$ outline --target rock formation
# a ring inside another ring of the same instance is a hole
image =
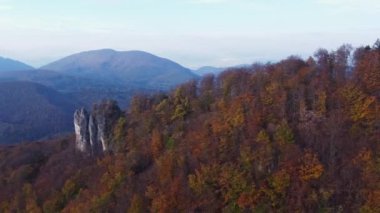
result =
[[[89,116],[87,111],[83,108],[82,108],[74,112],[74,123],[76,138],[76,148],[82,152],[86,152],[89,148],[90,144],[89,143],[88,121]]]
[[[76,137],[76,147],[79,151],[96,155],[102,152],[108,151],[112,150],[112,131],[114,123],[121,117],[121,111],[117,105],[115,101],[105,101],[98,105],[95,105],[92,113],[90,114],[83,108],[76,111],[74,115],[74,121]]]

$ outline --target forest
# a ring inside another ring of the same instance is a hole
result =
[[[167,93],[159,93],[152,95],[135,95],[129,107],[111,124],[112,134],[108,134],[108,142],[113,147],[110,151],[95,156],[75,151],[73,136],[48,141],[0,147],[0,212],[215,212],[380,212],[380,39],[374,45],[355,48],[345,44],[333,51],[319,49],[307,60],[293,56],[276,63],[254,64],[248,67],[228,69],[218,76],[210,75],[181,85]],[[118,109],[117,102],[106,102],[115,105],[106,109]]]

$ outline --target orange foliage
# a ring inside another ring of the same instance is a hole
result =
[[[323,166],[319,161],[317,157],[314,153],[309,150],[307,150],[304,155],[301,159],[301,164],[298,170],[299,176],[301,180],[306,181],[315,180],[320,178],[324,170]]]

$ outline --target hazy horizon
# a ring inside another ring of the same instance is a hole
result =
[[[157,2],[150,0],[133,1],[129,0],[84,0],[57,2],[37,0],[31,4],[26,0],[13,1],[7,0],[0,0],[0,25],[2,32],[0,42],[0,56],[15,59],[37,67],[74,53],[90,50],[109,48],[120,51],[137,50],[146,51],[175,61],[186,67],[193,68],[204,66],[215,66],[220,67],[257,62],[275,61],[291,55],[310,56],[319,46],[331,50],[344,43],[349,43],[355,46],[372,44],[380,34],[380,26],[376,23],[380,16],[380,1],[372,0],[311,0],[307,1],[243,0],[169,0]]]

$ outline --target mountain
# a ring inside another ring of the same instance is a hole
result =
[[[216,75],[220,73],[226,69],[224,68],[208,66],[203,66],[205,67],[202,67],[194,71],[194,73],[199,74],[197,75],[203,76],[209,74],[216,74]]]
[[[137,89],[130,88],[125,86],[121,87],[108,82],[101,81],[100,79],[93,79],[77,76],[73,76],[48,70],[25,70],[27,71],[7,72],[0,72],[0,82],[17,81],[24,81],[36,83],[49,87],[62,93],[70,96],[76,100],[80,101],[81,104],[86,107],[91,107],[95,103],[105,99],[112,99],[117,100],[120,106],[124,107],[128,106],[129,101],[133,93],[137,92]],[[148,90],[139,89],[138,92],[144,92]]]
[[[150,93],[156,91],[167,90],[179,84],[198,77],[189,70],[174,62],[142,51],[134,51],[120,52],[108,49],[89,51],[72,55],[47,65],[39,69],[18,71],[8,71],[0,72],[0,82],[9,81],[25,81],[38,83],[51,88],[68,95],[81,102],[83,106],[90,107],[95,103],[105,99],[115,99],[123,109],[128,106],[131,96],[136,93]]]
[[[245,68],[249,66],[248,64],[240,64],[242,65],[237,65],[229,67],[221,67],[205,66],[201,67],[198,69],[193,72],[199,75],[202,76],[209,74],[212,74],[217,75],[226,70],[234,68]]]
[[[105,99],[112,99],[117,101],[122,108],[127,108],[132,96],[137,93],[151,93],[155,91],[165,90],[196,77],[189,69],[167,59],[161,58],[145,52],[139,51],[119,52],[107,49],[105,50],[90,51],[72,55],[39,69],[26,66],[16,72],[4,69],[0,74],[0,144],[20,142],[26,140],[33,140],[53,135],[72,131],[72,116],[75,106],[90,108],[93,104]]]
[[[127,107],[133,95],[137,93],[142,94],[165,90],[197,77],[188,69],[167,59],[161,58],[145,52],[139,51],[120,52],[107,50],[90,51],[72,55],[39,69],[34,69],[28,66],[20,66],[20,71],[6,70],[0,71],[0,144],[20,142],[26,140],[33,140],[73,130],[71,118],[74,111],[74,106],[90,108],[93,104],[105,99],[116,100],[122,109]]]
[[[96,50],[78,53],[67,57],[42,67],[41,69],[51,70],[57,72],[75,76],[90,78],[112,83],[114,85],[126,85],[138,88],[153,89],[168,89],[186,81],[196,78],[197,76],[188,69],[170,60],[156,56],[147,52],[139,51],[117,51],[109,49],[104,49],[100,50]]]
[[[34,140],[54,135],[73,131],[72,122],[72,114],[78,105],[77,102],[70,97],[62,94],[50,88],[36,83],[28,82],[0,82],[0,144],[7,144],[14,143],[26,140]]]
[[[86,78],[67,75],[49,70],[26,70],[22,71],[14,72],[9,71],[0,73],[0,81],[27,81],[41,84],[55,89],[62,92],[69,92],[92,88],[97,87],[95,88],[100,88],[104,86],[104,83],[92,80]]]
[[[28,65],[18,61],[6,58],[0,57],[0,72],[11,71],[29,70],[34,69],[34,68]]]
[[[378,114],[380,81],[377,68],[380,53],[378,49],[366,49],[353,65],[354,75],[345,79],[345,73],[351,72],[350,63],[345,58],[331,61],[331,66],[326,66],[326,61],[320,58],[336,58],[338,51],[317,56],[315,61],[292,57],[279,62],[243,68],[232,68],[215,78],[206,75],[199,84],[187,83],[166,94],[135,97],[133,110],[121,111],[114,102],[105,102],[95,106],[91,112],[81,109],[76,112],[74,117],[76,137],[71,136],[39,143],[27,143],[10,146],[0,146],[0,212],[380,212],[379,182],[380,178],[379,157],[380,114]],[[342,75],[335,75],[330,78],[321,78],[321,73],[333,73],[337,67],[344,67]]]

